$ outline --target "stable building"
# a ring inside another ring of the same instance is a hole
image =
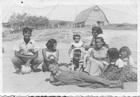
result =
[[[73,25],[75,28],[84,27],[91,27],[95,25],[96,26],[102,26],[109,23],[109,22],[106,17],[103,11],[96,5],[92,7],[84,10],[78,14],[75,20]]]

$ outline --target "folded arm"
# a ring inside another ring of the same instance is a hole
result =
[[[16,57],[23,58],[27,58],[32,60],[36,58],[38,56],[38,52],[37,51],[33,54],[35,55],[25,55],[21,54],[17,51],[14,52]]]

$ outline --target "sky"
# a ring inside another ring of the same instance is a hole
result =
[[[27,0],[3,0],[2,5],[2,20],[3,22],[7,22],[12,14],[13,14],[13,12],[22,14],[23,13],[28,13],[31,15],[41,16],[45,16],[50,20],[59,20],[74,21],[77,15],[82,11],[95,5],[99,6],[99,7],[105,14],[110,23],[137,23],[137,0]]]

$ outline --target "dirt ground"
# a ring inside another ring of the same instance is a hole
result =
[[[49,82],[45,82],[45,78],[49,78],[50,73],[49,72],[43,73],[44,72],[32,73],[28,74],[20,75],[13,73],[15,71],[13,66],[11,62],[11,58],[14,54],[13,51],[13,47],[17,39],[13,38],[15,39],[13,39],[9,41],[3,41],[3,46],[5,50],[5,51],[3,54],[3,62],[2,67],[3,65],[3,92],[6,93],[18,93],[27,92],[25,93],[32,92],[63,92],[67,93],[72,92],[136,92],[137,90],[137,82],[134,82],[124,83],[124,89],[120,89],[118,88],[114,89],[98,88],[100,89],[83,88],[76,86],[73,85],[69,86],[52,86]],[[41,31],[40,33],[33,35],[35,37],[33,37],[37,42],[40,48],[40,49],[44,48],[47,41],[47,40],[51,38],[55,38],[58,42],[58,48],[60,52],[60,55],[59,62],[68,63],[69,63],[69,61],[68,50],[70,46],[70,42],[72,41],[71,32],[76,32],[75,30],[71,30],[61,29],[62,30],[56,29],[58,30],[49,30]],[[132,31],[116,30],[118,31],[112,30],[104,30],[104,33],[107,37],[109,41],[109,46],[111,47],[115,47],[119,49],[121,47],[126,45],[126,46],[130,47],[131,51],[132,51],[132,56],[134,59],[135,63],[137,63],[137,33],[136,31]],[[77,32],[82,36],[82,40],[86,42],[85,43],[89,44],[91,39],[91,33],[85,30],[78,30]],[[43,60],[41,50],[39,52],[39,55]],[[49,35],[46,31],[55,33],[54,34],[50,33]],[[38,67],[41,68],[41,65]],[[11,35],[7,36],[10,37],[10,36]],[[134,66],[137,67],[137,66],[138,65]]]

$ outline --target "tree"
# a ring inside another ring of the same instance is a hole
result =
[[[28,18],[25,17],[27,17],[27,13],[22,14],[18,14],[14,13],[10,16],[10,18],[8,22],[10,23],[12,28],[18,28],[18,26],[20,30],[24,25],[24,21]]]
[[[9,20],[9,23],[13,26],[11,27],[16,26],[20,28],[20,29],[25,26],[34,27],[32,28],[38,29],[38,27],[40,27],[47,28],[49,25],[49,19],[48,21],[47,17],[38,16],[40,17],[35,16],[31,16],[28,14],[27,13],[21,14],[17,13],[19,14],[13,13],[13,16],[12,14]]]

